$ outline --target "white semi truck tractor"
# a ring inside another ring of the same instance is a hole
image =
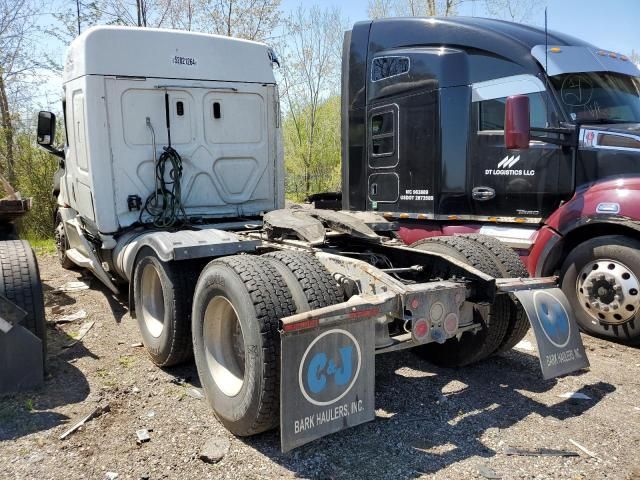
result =
[[[537,335],[544,377],[565,374],[588,365],[571,311],[554,278],[503,278],[503,258],[467,239],[455,258],[443,253],[411,249],[391,237],[395,225],[374,213],[300,209],[284,210],[284,176],[279,99],[272,67],[277,60],[272,50],[262,43],[180,31],[99,26],[83,33],[70,45],[65,63],[63,108],[66,139],[63,150],[53,145],[55,114],[39,112],[38,144],[63,158],[58,178],[55,232],[61,266],[87,268],[114,293],[128,295],[131,316],[137,319],[142,339],[152,361],[159,366],[174,365],[194,357],[206,398],[219,420],[235,435],[249,436],[280,426],[283,451],[374,418],[375,354],[409,348],[441,365],[463,366],[511,348],[524,334],[530,321]]]

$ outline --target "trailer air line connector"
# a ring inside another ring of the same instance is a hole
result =
[[[157,228],[168,228],[173,226],[177,223],[188,224],[188,219],[181,200],[182,159],[178,153],[171,145],[169,94],[165,89],[164,102],[168,145],[163,148],[163,153],[156,159],[156,144],[155,131],[149,117],[146,117],[146,124],[151,133],[153,150],[153,156],[155,164],[155,188],[153,193],[149,195],[140,211],[139,221],[142,225],[150,223]],[[152,222],[142,218],[146,214]],[[170,163],[170,168],[167,172],[167,163]],[[165,178],[168,172],[169,181]]]

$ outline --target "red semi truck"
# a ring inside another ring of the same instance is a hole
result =
[[[374,211],[398,223],[397,236],[406,244],[429,250],[443,249],[441,236],[470,234],[486,243],[500,240],[517,250],[532,276],[560,275],[563,289],[570,302],[581,329],[592,334],[633,344],[640,342],[640,70],[624,55],[604,50],[567,35],[496,20],[469,18],[444,19],[414,18],[360,22],[346,35],[343,62],[343,166],[342,209]]]

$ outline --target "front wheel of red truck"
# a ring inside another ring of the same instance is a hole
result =
[[[562,288],[572,306],[578,323],[582,330],[591,334],[629,344],[640,344],[640,241],[620,235],[611,235],[593,238],[580,244],[569,253],[561,269]]]

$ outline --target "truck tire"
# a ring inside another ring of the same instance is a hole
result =
[[[500,272],[500,276],[504,278],[525,278],[529,277],[529,273],[517,253],[499,240],[486,235],[476,234],[466,234],[461,236],[472,240],[478,243],[488,250],[497,267]],[[510,319],[503,341],[495,353],[502,353],[512,349],[518,343],[524,338],[530,327],[529,321],[525,311],[521,304],[512,298],[510,298],[510,306],[511,310]]]
[[[0,294],[24,310],[27,314],[22,324],[42,341],[43,357],[46,364],[46,327],[42,284],[40,279],[39,270],[35,255],[28,242],[23,240],[11,240],[7,241],[0,241],[0,269],[2,280],[0,284]]]
[[[459,367],[468,365],[484,359],[496,352],[502,343],[509,323],[510,309],[510,300],[504,296],[497,296],[493,305],[491,306],[486,320],[482,319],[479,313],[474,312],[477,321],[483,324],[483,328],[476,333],[464,332],[460,338],[451,338],[442,344],[432,343],[413,348],[417,354],[437,365],[445,367]],[[433,237],[415,242],[411,247],[426,251],[445,254],[464,262],[493,277],[499,277],[500,273],[495,264],[487,254],[485,249],[472,240],[460,237]],[[443,278],[448,278],[451,272],[444,270],[436,273]]]
[[[65,269],[73,269],[77,266],[67,257],[66,252],[69,248],[69,246],[61,214],[57,213],[55,218],[56,220],[55,230],[54,234],[57,254],[60,265]]]
[[[188,360],[192,357],[191,332],[191,323],[190,319],[193,293],[198,272],[187,262],[163,262],[151,248],[146,247],[139,252],[136,262],[133,281],[134,304],[142,341],[152,360],[156,365],[165,367],[175,365]]]
[[[561,286],[574,312],[579,327],[584,331],[600,337],[632,345],[640,345],[640,254],[640,241],[621,235],[608,235],[587,240],[576,247],[569,253],[561,269]]]
[[[199,377],[208,402],[223,425],[235,435],[248,436],[269,430],[277,426],[279,419],[280,319],[295,314],[296,306],[283,278],[269,261],[259,257],[247,255],[237,255],[211,261],[203,270],[196,285],[193,304],[192,323],[194,354]]]
[[[328,271],[315,256],[305,252],[283,251],[276,251],[261,256],[270,262],[273,266],[283,277],[293,297],[296,307],[296,313],[301,313],[306,311],[333,305],[342,301],[343,296],[337,283]]]

